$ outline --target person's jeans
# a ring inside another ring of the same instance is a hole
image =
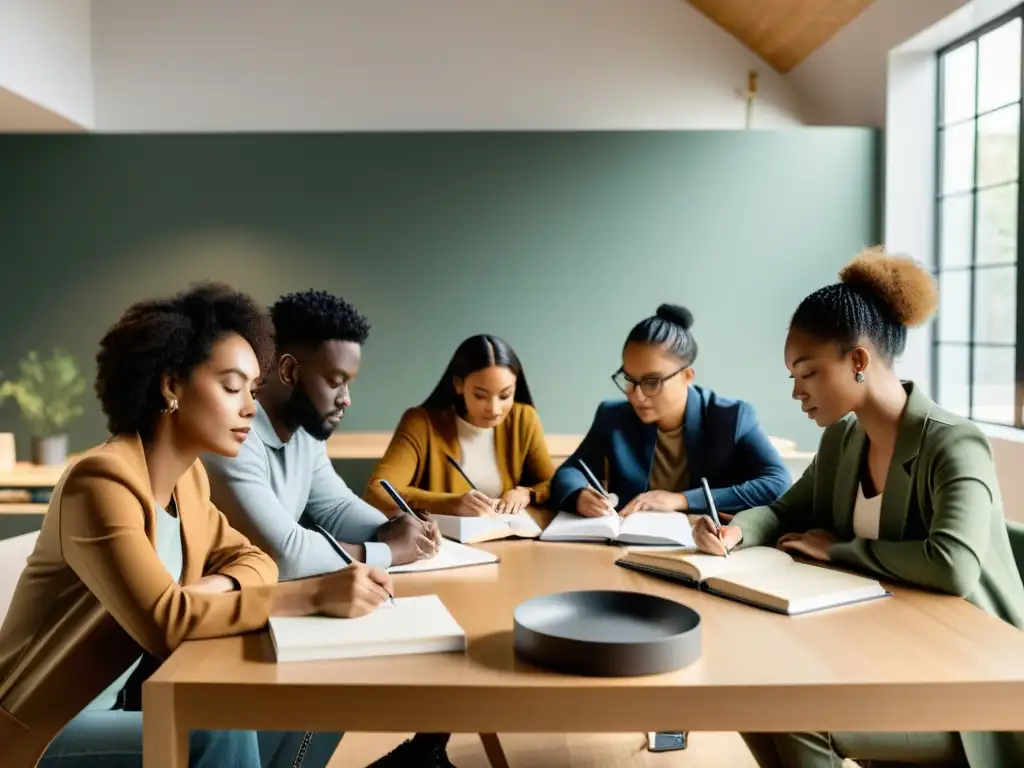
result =
[[[227,731],[194,731],[189,738],[189,768],[321,768],[325,768],[341,739],[342,734],[330,733]],[[121,710],[90,710],[82,713],[64,728],[50,745],[39,763],[39,768],[142,768],[142,712]]]
[[[120,710],[90,710],[82,713],[64,728],[50,745],[39,763],[39,768],[142,768],[142,713]],[[256,734],[251,731],[196,731],[191,734],[189,746],[189,768],[220,768],[227,766],[242,768],[261,768]]]

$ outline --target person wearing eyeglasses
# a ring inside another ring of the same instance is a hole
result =
[[[681,512],[700,515],[708,512],[701,488],[701,477],[707,478],[718,512],[729,514],[777,501],[792,483],[790,473],[760,425],[751,404],[726,398],[693,383],[697,345],[691,330],[693,315],[684,307],[665,304],[631,330],[624,345],[621,368],[611,377],[628,400],[606,401],[598,407],[593,424],[575,453],[556,472],[549,487],[551,506],[590,517],[646,511]],[[589,486],[582,464],[603,478],[608,498]]]

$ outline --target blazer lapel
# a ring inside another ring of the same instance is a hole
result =
[[[855,422],[850,429],[850,434],[844,442],[837,466],[836,471],[832,504],[832,512],[835,532],[844,539],[852,538],[853,534],[852,518],[859,481],[860,470],[865,443],[865,434],[859,424]]]
[[[172,499],[181,527],[183,569],[180,584],[188,584],[197,581],[203,574],[206,551],[201,544],[204,540],[207,502],[202,499],[195,485],[193,472],[186,472],[172,490]],[[152,545],[156,547],[156,534],[155,501],[150,483],[144,449],[139,435],[124,435],[112,439],[118,447],[120,455],[126,460],[141,486],[148,492],[144,507],[146,533]]]
[[[704,471],[704,461],[707,451],[705,430],[703,420],[702,396],[700,391],[692,385],[689,389],[684,414],[683,432],[690,486],[699,488],[700,478],[705,476]]]
[[[880,539],[894,541],[902,540],[913,489],[912,475],[914,463],[919,453],[930,410],[930,401],[911,383],[904,383],[908,393],[908,399],[901,422],[883,493],[879,535]]]
[[[627,502],[635,496],[649,490],[649,481],[657,439],[657,424],[644,424],[630,407],[625,417],[626,421],[622,426],[619,439],[612,437],[611,452],[616,455],[614,460],[609,456],[607,473],[609,481],[606,487],[615,486],[622,502]],[[623,486],[620,490],[614,480],[615,475],[621,477]]]

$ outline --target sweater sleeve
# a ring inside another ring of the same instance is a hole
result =
[[[204,567],[204,575],[220,574],[232,578],[240,587],[253,586],[276,583],[279,575],[278,567],[270,556],[251,544],[247,538],[231,526],[225,516],[212,502],[207,507],[207,529],[209,533],[208,553]],[[207,474],[198,462],[194,470],[198,473],[201,498],[209,499],[210,495]]]
[[[963,597],[970,596],[978,586],[991,534],[993,516],[997,514],[994,461],[986,438],[979,432],[974,434],[960,435],[940,448],[928,469],[931,488],[932,516],[927,537],[919,540],[891,541],[856,538],[849,542],[838,543],[829,548],[829,555],[834,561],[866,569],[882,577]]]
[[[234,635],[262,628],[268,620],[272,599],[272,586],[245,586],[241,590],[219,594],[193,594],[185,591],[163,566],[144,528],[143,500],[124,480],[115,460],[105,457],[88,457],[77,464],[63,486],[60,505],[61,548],[66,562],[112,616],[146,651],[164,659],[184,641]],[[225,560],[231,574],[231,563],[240,574],[259,560],[261,575],[269,575],[269,569],[254,553],[245,549],[228,527],[217,523],[211,530],[208,545],[216,552],[234,551]],[[207,506],[201,514],[210,514]]]
[[[441,493],[422,490],[417,486],[425,471],[429,430],[428,415],[420,407],[406,411],[394,433],[385,453],[373,472],[364,494],[365,500],[389,516],[399,514],[400,510],[388,494],[380,485],[380,480],[387,480],[411,507],[415,509],[454,497],[456,494]]]
[[[805,531],[810,528],[813,517],[815,480],[817,455],[796,483],[774,504],[755,507],[738,513],[733,519],[731,524],[740,528],[743,533],[740,547],[759,546],[773,546],[782,533],[793,531]]]
[[[282,504],[272,487],[262,444],[259,440],[249,439],[243,445],[238,455],[230,460],[224,457],[204,457],[217,502],[232,524],[270,553],[278,564],[281,580],[293,580],[332,572],[346,567],[347,563],[321,534],[302,525]]]
[[[724,487],[711,488],[711,493],[719,512],[734,513],[755,507],[772,504],[782,497],[791,483],[791,476],[781,457],[761,427],[752,406],[744,402],[740,407],[736,422],[735,450],[734,454],[735,474],[742,478],[738,483]],[[689,512],[707,512],[707,506],[702,490],[698,488],[683,492],[688,504]]]
[[[551,458],[539,416],[533,407],[527,407],[523,412],[526,452],[522,474],[524,484],[531,489],[537,504],[546,504],[550,495],[550,482],[555,472],[554,464]]]

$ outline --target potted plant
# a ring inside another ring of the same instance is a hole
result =
[[[79,400],[85,389],[85,382],[73,357],[56,348],[49,359],[43,359],[33,350],[20,364],[20,378],[0,382],[0,401],[10,396],[17,402],[25,419],[31,424],[33,431],[31,457],[34,464],[57,465],[67,462],[68,444],[65,428],[69,422],[83,413]]]

